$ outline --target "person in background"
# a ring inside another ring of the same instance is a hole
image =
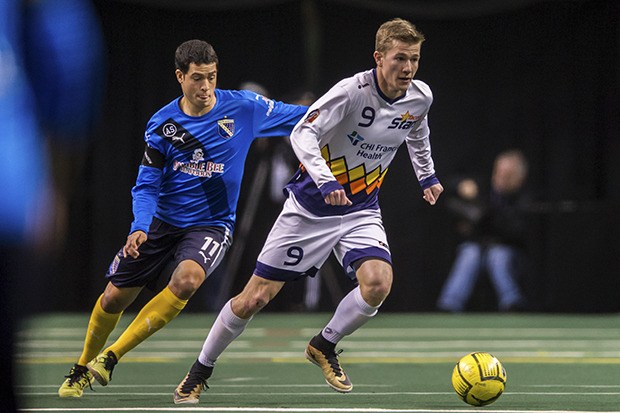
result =
[[[488,191],[472,178],[461,179],[457,181],[455,194],[447,199],[445,204],[456,217],[456,230],[462,241],[458,247],[454,263],[438,299],[438,309],[450,312],[460,312],[464,311],[481,273],[487,273],[496,291],[499,310],[504,311],[524,310],[526,303],[518,282],[518,269],[524,254],[523,250],[527,228],[524,213],[528,197],[524,191],[524,186],[528,172],[528,163],[521,150],[511,149],[500,153],[495,159]]]
[[[428,114],[433,97],[429,86],[414,77],[418,68],[424,37],[411,22],[401,19],[394,19],[381,25],[376,34],[374,57],[376,67],[342,80],[310,106],[307,116],[297,124],[290,138],[293,149],[302,165],[288,185],[288,197],[258,257],[254,271],[242,292],[224,305],[205,340],[201,353],[173,394],[174,404],[197,403],[219,356],[243,331],[253,317],[278,294],[286,282],[314,275],[333,251],[348,276],[358,283],[340,302],[331,320],[306,346],[305,357],[319,367],[327,384],[336,391],[346,393],[352,391],[353,385],[339,362],[335,348],[338,342],[361,327],[375,315],[390,292],[393,277],[390,252],[379,206],[378,194],[387,170],[399,147],[405,142],[425,201],[434,206],[443,189],[436,175],[430,148]]]
[[[93,130],[99,117],[104,75],[103,39],[99,22],[92,4],[85,0],[42,0],[38,1],[2,0],[0,4],[0,117],[2,150],[0,154],[0,181],[3,187],[0,202],[0,329],[2,337],[0,344],[0,411],[15,412],[17,407],[13,384],[14,377],[13,346],[14,331],[20,320],[47,297],[37,289],[45,275],[30,269],[34,260],[45,269],[46,262],[38,263],[56,245],[63,244],[66,231],[66,193],[74,176],[65,172],[67,167],[79,164],[87,143],[94,135]]]

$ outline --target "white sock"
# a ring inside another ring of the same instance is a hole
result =
[[[217,359],[228,346],[233,341],[243,332],[246,326],[252,318],[246,319],[240,318],[233,313],[231,305],[232,298],[223,307],[215,321],[203,345],[198,361],[202,364],[209,367],[213,367]]]
[[[339,304],[332,318],[322,331],[323,337],[333,343],[338,343],[344,337],[354,332],[363,325],[378,312],[380,305],[376,307],[371,306],[364,301],[359,286],[358,286],[343,298]]]

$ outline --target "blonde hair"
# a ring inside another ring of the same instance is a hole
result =
[[[424,35],[409,21],[400,18],[396,18],[382,24],[379,28],[376,34],[375,50],[379,52],[384,53],[392,47],[394,41],[401,41],[408,44],[415,44],[422,43],[425,39]]]

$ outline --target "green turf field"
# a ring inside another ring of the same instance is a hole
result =
[[[342,364],[355,386],[350,394],[337,394],[325,384],[319,369],[305,360],[303,351],[308,340],[327,322],[331,314],[285,314],[263,313],[257,315],[248,328],[222,356],[199,406],[174,406],[171,394],[197,356],[214,315],[185,313],[124,357],[114,371],[112,382],[106,388],[96,384],[79,399],[59,399],[56,391],[81,350],[88,315],[47,315],[32,319],[20,329],[17,346],[19,379],[17,389],[22,411],[35,412],[164,412],[168,411],[243,412],[567,412],[620,411],[620,315],[510,315],[380,314],[360,330],[340,343]],[[508,373],[506,392],[493,405],[477,408],[469,406],[456,397],[450,382],[452,368],[462,355],[478,350],[491,352],[502,361]],[[130,321],[131,315],[124,315],[112,338]]]

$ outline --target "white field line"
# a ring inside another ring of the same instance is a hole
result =
[[[372,363],[373,359],[380,360],[394,360],[411,361],[420,359],[439,360],[458,358],[474,349],[478,350],[483,347],[469,347],[459,351],[416,352],[412,351],[389,352],[381,351],[347,351],[343,357],[348,363],[355,362]],[[494,355],[505,360],[509,358],[518,359],[568,359],[572,358],[605,359],[620,359],[620,351],[610,351],[606,352],[594,351],[550,351],[542,349],[534,351],[501,351],[493,352]],[[240,352],[228,351],[221,356],[220,360],[260,359],[273,360],[282,362],[286,360],[293,362],[305,360],[302,351],[250,351]],[[199,346],[196,351],[178,352],[156,352],[141,350],[135,350],[129,355],[123,358],[123,362],[159,362],[172,361],[176,359],[197,358],[199,350]],[[46,360],[63,359],[69,357],[75,358],[79,352],[71,351],[18,352],[14,355],[18,361],[35,360]],[[513,360],[525,362],[527,360]],[[483,350],[489,350],[488,346]]]
[[[354,350],[362,349],[403,350],[426,350],[464,348],[493,348],[530,349],[535,348],[595,350],[602,349],[620,349],[620,339],[616,340],[524,340],[422,340],[413,340],[369,341],[356,341],[350,340],[342,341],[347,348]],[[83,345],[83,340],[28,339],[17,342],[18,349],[70,349],[74,348],[81,349]],[[201,348],[204,340],[162,340],[154,337],[151,341],[145,342],[144,347],[151,349],[192,349]],[[232,341],[228,349],[234,350],[255,348],[261,344],[255,341],[243,340]],[[283,341],[282,348],[305,348],[307,341],[293,340],[291,341]]]
[[[267,393],[261,391],[255,392],[242,391],[240,392],[218,391],[216,389],[208,393],[209,398],[236,396],[245,396],[253,398],[265,397],[270,398],[277,394],[280,396],[325,396],[342,397],[342,395],[334,391],[316,392],[287,392],[271,391]],[[571,396],[587,396],[591,397],[606,396],[620,396],[620,392],[594,392],[590,391],[578,392],[516,392],[504,392],[501,398],[513,396],[556,396],[560,397]],[[438,391],[418,391],[378,392],[354,392],[350,393],[345,397],[372,396],[400,396],[404,395],[413,396],[446,395],[454,395],[455,391],[436,392]],[[111,392],[93,392],[88,394],[88,397],[113,396],[111,397],[124,396],[165,396],[172,395],[172,391],[162,392],[148,392],[115,391]],[[21,396],[53,396],[59,394],[55,392],[17,392]]]
[[[620,331],[610,323],[610,328],[478,328],[474,331],[477,337],[502,338],[508,338],[512,337],[520,339],[527,338],[591,338],[595,339],[610,338],[620,338]],[[368,327],[357,330],[351,340],[362,338],[385,338],[390,337],[405,338],[444,337],[448,338],[472,336],[472,328],[374,328]],[[60,328],[37,328],[33,327],[22,328],[16,335],[21,338],[66,337],[72,337],[82,339],[85,333],[87,320],[85,316],[84,327]],[[180,328],[170,327],[157,332],[158,337],[190,338],[203,339],[210,330],[210,324],[204,328]],[[255,328],[249,327],[243,333],[243,337],[269,337],[274,329],[280,331],[283,329]],[[291,337],[297,337],[302,338],[311,337],[316,333],[316,329],[303,328],[299,329],[289,329]]]
[[[325,388],[325,384],[294,384],[292,383],[284,385],[280,384],[253,384],[249,383],[239,384],[227,384],[222,381],[241,381],[237,379],[227,379],[221,381],[216,383],[217,388],[277,388],[281,387],[292,388]],[[553,384],[517,384],[510,387],[527,388],[559,388],[604,389],[620,389],[620,384],[608,385],[603,384],[581,385]],[[175,388],[179,383],[170,383],[168,384],[115,384],[113,388]],[[40,389],[41,388],[58,388],[58,384],[35,384],[31,385],[21,384],[13,386],[16,388],[21,388],[25,389],[32,388]],[[394,385],[388,384],[355,384],[356,388],[362,387],[379,388],[391,387]],[[247,377],[243,381],[257,381],[260,379]],[[509,392],[503,394],[515,394],[515,392]]]
[[[245,412],[251,413],[255,412],[282,413],[600,413],[600,411],[568,410],[491,410],[487,408],[481,409],[468,408],[466,409],[394,409],[372,408],[297,408],[271,407],[267,408],[259,407],[189,407],[147,408],[135,407],[133,408],[28,408],[18,410],[25,412],[165,412],[172,411],[176,412],[180,411],[189,412],[232,412],[236,413]],[[606,413],[620,413],[620,411],[609,411]]]

